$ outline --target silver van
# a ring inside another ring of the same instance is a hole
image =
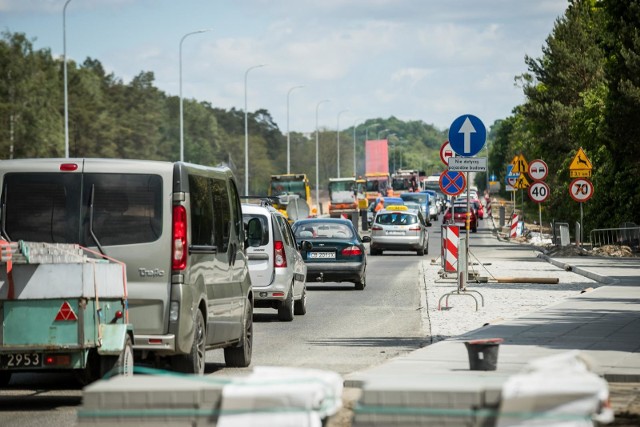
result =
[[[78,243],[126,263],[129,310],[129,321],[133,324],[135,361],[182,372],[200,374],[204,373],[206,349],[223,348],[227,366],[246,367],[251,363],[253,324],[253,297],[247,263],[243,221],[238,191],[231,171],[226,168],[214,168],[179,162],[88,159],[35,159],[0,161],[0,232],[3,239],[63,243]]]

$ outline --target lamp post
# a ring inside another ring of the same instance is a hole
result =
[[[296,89],[302,88],[305,86],[295,86],[291,88],[290,88],[287,93],[287,174],[290,174],[290,143],[289,122],[289,97],[291,92]]]
[[[68,118],[68,95],[67,70],[66,47],[66,9],[71,0],[67,0],[64,5],[63,10],[63,57],[64,91],[64,120],[65,142],[65,158],[69,158],[69,141]]]
[[[365,141],[368,141],[368,132],[369,128],[376,127],[380,125],[376,123],[376,124],[371,125],[367,127],[366,126],[365,137]]]
[[[379,131],[377,135],[377,139],[379,140],[380,138],[380,134],[384,132],[388,132],[390,130],[388,129],[384,129],[380,131]]]
[[[244,116],[245,138],[245,187],[244,185],[245,192],[245,196],[249,196],[249,173],[248,150],[248,122],[247,99],[247,81],[248,73],[253,69],[263,67],[267,64],[260,64],[248,68],[245,72],[244,77]]]
[[[353,173],[354,177],[357,177],[356,160],[356,131],[357,127],[356,123],[362,120],[357,118],[354,122],[353,127]]]
[[[203,29],[187,33],[181,38],[179,45],[179,93],[180,101],[179,105],[180,123],[180,162],[184,161],[184,129],[183,106],[182,83],[182,46],[184,41],[188,36],[205,32],[212,30],[210,29]]]
[[[316,153],[315,159],[316,175],[316,183],[315,187],[316,197],[316,204],[317,214],[321,213],[320,212],[319,191],[319,141],[318,118],[318,110],[321,104],[326,103],[331,101],[329,100],[323,100],[318,102],[316,106],[316,145],[315,149]]]
[[[340,128],[339,123],[340,115],[344,113],[350,111],[348,110],[341,110],[337,115],[337,167],[337,177],[340,178]]]

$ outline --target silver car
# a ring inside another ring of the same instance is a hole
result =
[[[420,257],[428,252],[429,236],[425,221],[420,212],[411,211],[405,206],[391,206],[389,208],[379,211],[375,217],[371,230],[371,236],[370,251],[371,255],[380,255],[384,250],[405,251],[415,251]]]
[[[307,267],[300,253],[289,224],[285,216],[271,206],[254,204],[242,204],[243,219],[247,227],[248,243],[247,252],[249,269],[254,297],[254,304],[256,308],[272,308],[278,310],[278,319],[282,321],[292,321],[295,315],[305,315],[307,307],[306,280]],[[252,218],[258,219],[262,225],[260,233],[254,233],[249,225]]]

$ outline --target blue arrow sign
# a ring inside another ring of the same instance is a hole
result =
[[[449,129],[449,142],[453,150],[460,156],[470,157],[475,155],[484,147],[486,140],[486,129],[482,121],[474,115],[466,114],[455,119]]]

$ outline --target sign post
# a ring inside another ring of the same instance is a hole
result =
[[[541,203],[547,199],[550,194],[550,187],[542,181],[548,176],[548,168],[546,163],[540,159],[536,159],[529,164],[528,171],[529,176],[534,180],[533,184],[529,187],[529,198],[538,204],[539,208],[540,238],[542,241],[542,224]]]

